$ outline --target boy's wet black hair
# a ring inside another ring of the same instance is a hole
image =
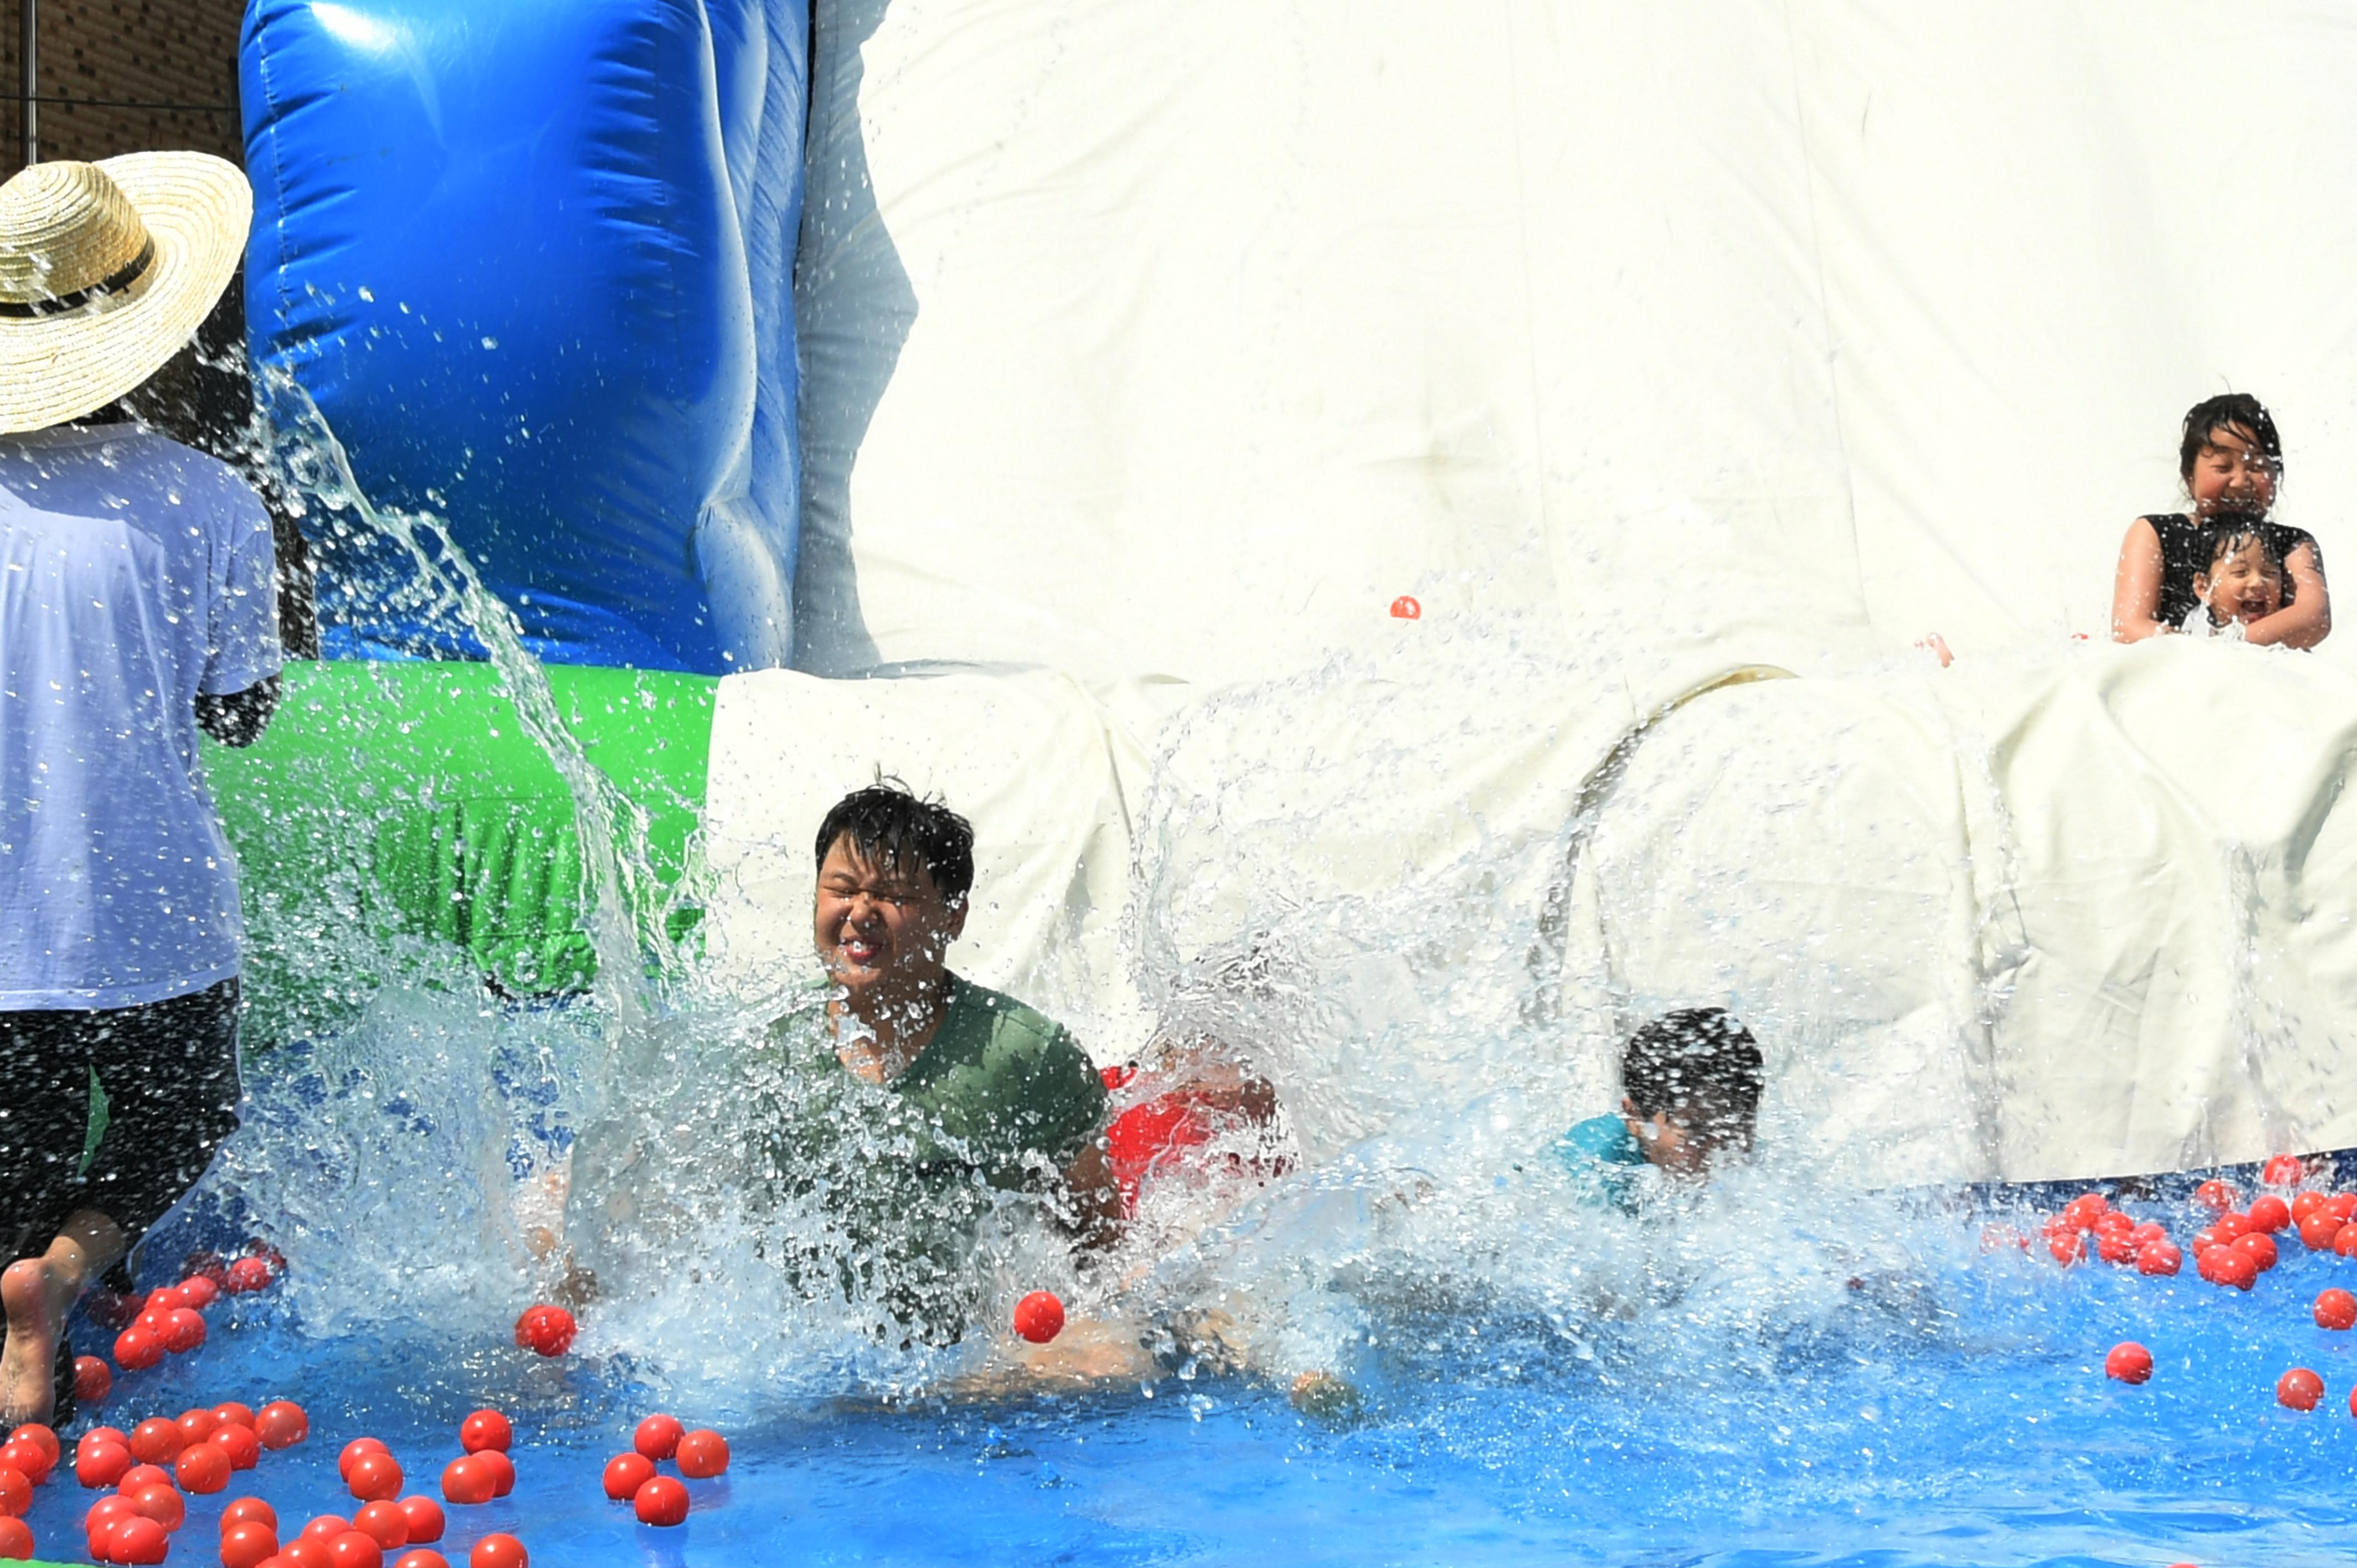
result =
[[[920,798],[898,779],[879,778],[876,783],[846,795],[830,810],[818,830],[814,861],[823,869],[828,852],[845,836],[862,858],[891,870],[911,864],[923,869],[946,902],[953,908],[963,902],[974,881],[974,831],[971,822],[942,802]]]
[[[2285,564],[2276,540],[2268,531],[2254,526],[2247,521],[2237,519],[2212,529],[2209,541],[2208,567],[2212,572],[2220,562],[2237,553],[2246,544],[2256,543],[2266,559],[2281,572]]]
[[[1667,1114],[1683,1126],[1749,1143],[1764,1084],[1764,1059],[1750,1032],[1723,1008],[1710,1007],[1671,1011],[1639,1028],[1623,1046],[1622,1090],[1641,1119]]]
[[[2252,393],[2223,393],[2195,404],[2187,413],[2183,423],[2180,447],[2180,478],[2190,485],[2192,471],[2202,451],[2212,444],[2212,434],[2222,426],[2237,428],[2247,433],[2262,452],[2280,468],[2283,446],[2271,414]]]

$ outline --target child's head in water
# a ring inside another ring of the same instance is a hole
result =
[[[1622,1056],[1623,1112],[1630,1132],[1648,1162],[1669,1173],[1692,1178],[1704,1176],[1719,1154],[1750,1149],[1764,1079],[1763,1058],[1750,1032],[1722,1008],[1672,1011],[1641,1027],[1625,1044]]]
[[[2246,624],[2275,613],[2283,604],[2284,568],[2270,542],[2257,530],[2222,528],[2212,543],[2209,566],[2195,575],[2193,585],[2213,628],[2222,628],[2237,622]]]
[[[2272,416],[2255,396],[2247,393],[2227,393],[2206,400],[2188,411],[2181,429],[2180,474],[2199,522],[2237,515],[2262,519],[2271,509],[2282,471],[2282,444]]]

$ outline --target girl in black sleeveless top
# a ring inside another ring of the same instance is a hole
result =
[[[2285,568],[2284,607],[2244,628],[2248,641],[2309,648],[2322,640],[2330,629],[2330,599],[2319,547],[2307,531],[2266,521],[2281,472],[2281,443],[2271,417],[2255,397],[2238,392],[2207,400],[2189,412],[2183,424],[2179,470],[2195,511],[2142,516],[2132,524],[2123,543],[2115,590],[2114,638],[2126,642],[2177,630],[2198,602],[2192,578],[2207,569],[2216,538],[2222,529],[2262,532]]]

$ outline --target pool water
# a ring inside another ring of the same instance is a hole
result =
[[[317,1512],[350,1510],[333,1465],[343,1442],[370,1434],[394,1448],[414,1490],[433,1494],[464,1413],[488,1402],[515,1419],[518,1487],[499,1503],[449,1510],[448,1556],[493,1529],[518,1534],[536,1564],[1101,1563],[2126,1564],[2346,1563],[2357,1549],[2356,1337],[2315,1327],[2309,1305],[2325,1284],[2357,1283],[2357,1263],[2284,1240],[2283,1262],[2247,1295],[2199,1282],[1982,1248],[1987,1212],[1954,1207],[1883,1211],[1908,1265],[1823,1283],[1830,1311],[1743,1326],[1693,1289],[1604,1321],[1565,1323],[1512,1291],[1383,1289],[1354,1376],[1366,1404],[1339,1423],[1304,1417],[1268,1382],[1174,1372],[1110,1387],[990,1402],[765,1397],[592,1355],[542,1361],[502,1342],[306,1334],[278,1293],[216,1306],[210,1344],[164,1369],[124,1377],[100,1416],[113,1424],[228,1399],[296,1398],[310,1412],[311,1438],[192,1509],[171,1561],[211,1563],[219,1509],[238,1494],[265,1497],[289,1533]],[[695,1509],[683,1529],[650,1530],[602,1497],[597,1477],[641,1416],[659,1407],[727,1433],[735,1460],[725,1478],[691,1485]],[[28,1518],[48,1557],[81,1562],[79,1520],[90,1498],[61,1471]],[[2142,1388],[2106,1380],[2104,1354],[2126,1337],[2150,1347],[2157,1371]],[[2295,1364],[2322,1374],[2326,1402],[2306,1415],[2277,1407],[2275,1382]],[[1731,1288],[1791,1263],[1799,1244],[1767,1227]],[[2142,1208],[2189,1235],[2194,1212],[2176,1204]]]

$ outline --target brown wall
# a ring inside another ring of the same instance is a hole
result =
[[[38,91],[43,98],[77,101],[40,104],[38,137],[41,158],[92,160],[131,151],[171,148],[201,150],[242,163],[236,92],[237,43],[242,0],[37,0]],[[5,123],[0,143],[10,171],[23,163],[18,57],[24,0],[0,0],[0,123]]]

